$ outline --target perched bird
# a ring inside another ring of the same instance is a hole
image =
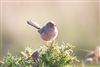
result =
[[[38,32],[43,40],[46,41],[51,41],[55,40],[58,34],[58,30],[54,22],[52,21],[47,22],[46,25],[45,25],[41,27],[36,23],[31,21],[27,21],[28,24],[34,27],[38,30]]]
[[[33,52],[32,57],[32,58],[35,62],[39,56],[39,52],[37,50]]]
[[[93,50],[80,50],[81,53],[79,54],[82,54],[86,56],[86,61],[93,62],[98,63],[96,64],[100,63],[100,46],[98,46]]]

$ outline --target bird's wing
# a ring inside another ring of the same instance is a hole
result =
[[[42,28],[37,31],[40,33],[40,34],[44,32],[44,33],[48,31],[47,30],[46,26],[43,26]]]

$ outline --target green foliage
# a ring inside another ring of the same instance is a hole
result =
[[[26,66],[31,67],[32,67],[32,62],[31,55],[33,50],[31,48],[27,47],[26,49],[25,47],[25,50],[20,52],[20,55],[15,56],[10,53],[8,53],[8,55],[4,58],[3,62],[5,63],[1,64],[1,67],[28,67]]]
[[[67,66],[71,64],[72,66],[72,62],[73,63],[78,60],[76,58],[74,55],[73,50],[72,51],[73,46],[67,43],[68,44],[63,43],[62,45],[58,45],[58,43],[54,43],[49,46],[42,46],[39,50],[39,56],[37,60],[37,66],[42,67],[63,67]]]
[[[68,44],[64,43],[62,45],[58,45],[58,43],[50,43],[50,44],[42,46],[38,49],[34,51],[30,48],[29,47],[25,48],[25,50],[20,52],[20,55],[15,56],[9,53],[8,54],[4,59],[3,63],[4,62],[5,63],[1,64],[1,65],[0,67],[65,67],[71,65],[71,67],[73,63],[77,61],[77,59],[74,54],[73,49],[72,51],[73,46],[67,43]]]

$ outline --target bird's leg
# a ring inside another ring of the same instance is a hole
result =
[[[48,47],[52,47],[54,42],[55,41],[46,41],[46,46]]]
[[[55,40],[51,40],[53,41],[46,41],[46,46],[52,48],[54,46]]]
[[[47,40],[46,42],[46,46],[48,46],[49,45]]]
[[[55,43],[55,40],[52,40],[50,44],[51,47],[53,47]]]
[[[54,42],[54,41],[55,40],[51,41],[51,46],[53,46]]]
[[[51,41],[46,41],[46,45],[47,47],[51,47]]]

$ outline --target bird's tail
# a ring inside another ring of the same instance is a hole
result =
[[[27,25],[28,24],[36,28],[36,29],[40,29],[40,26],[36,23],[31,21],[27,21]]]

